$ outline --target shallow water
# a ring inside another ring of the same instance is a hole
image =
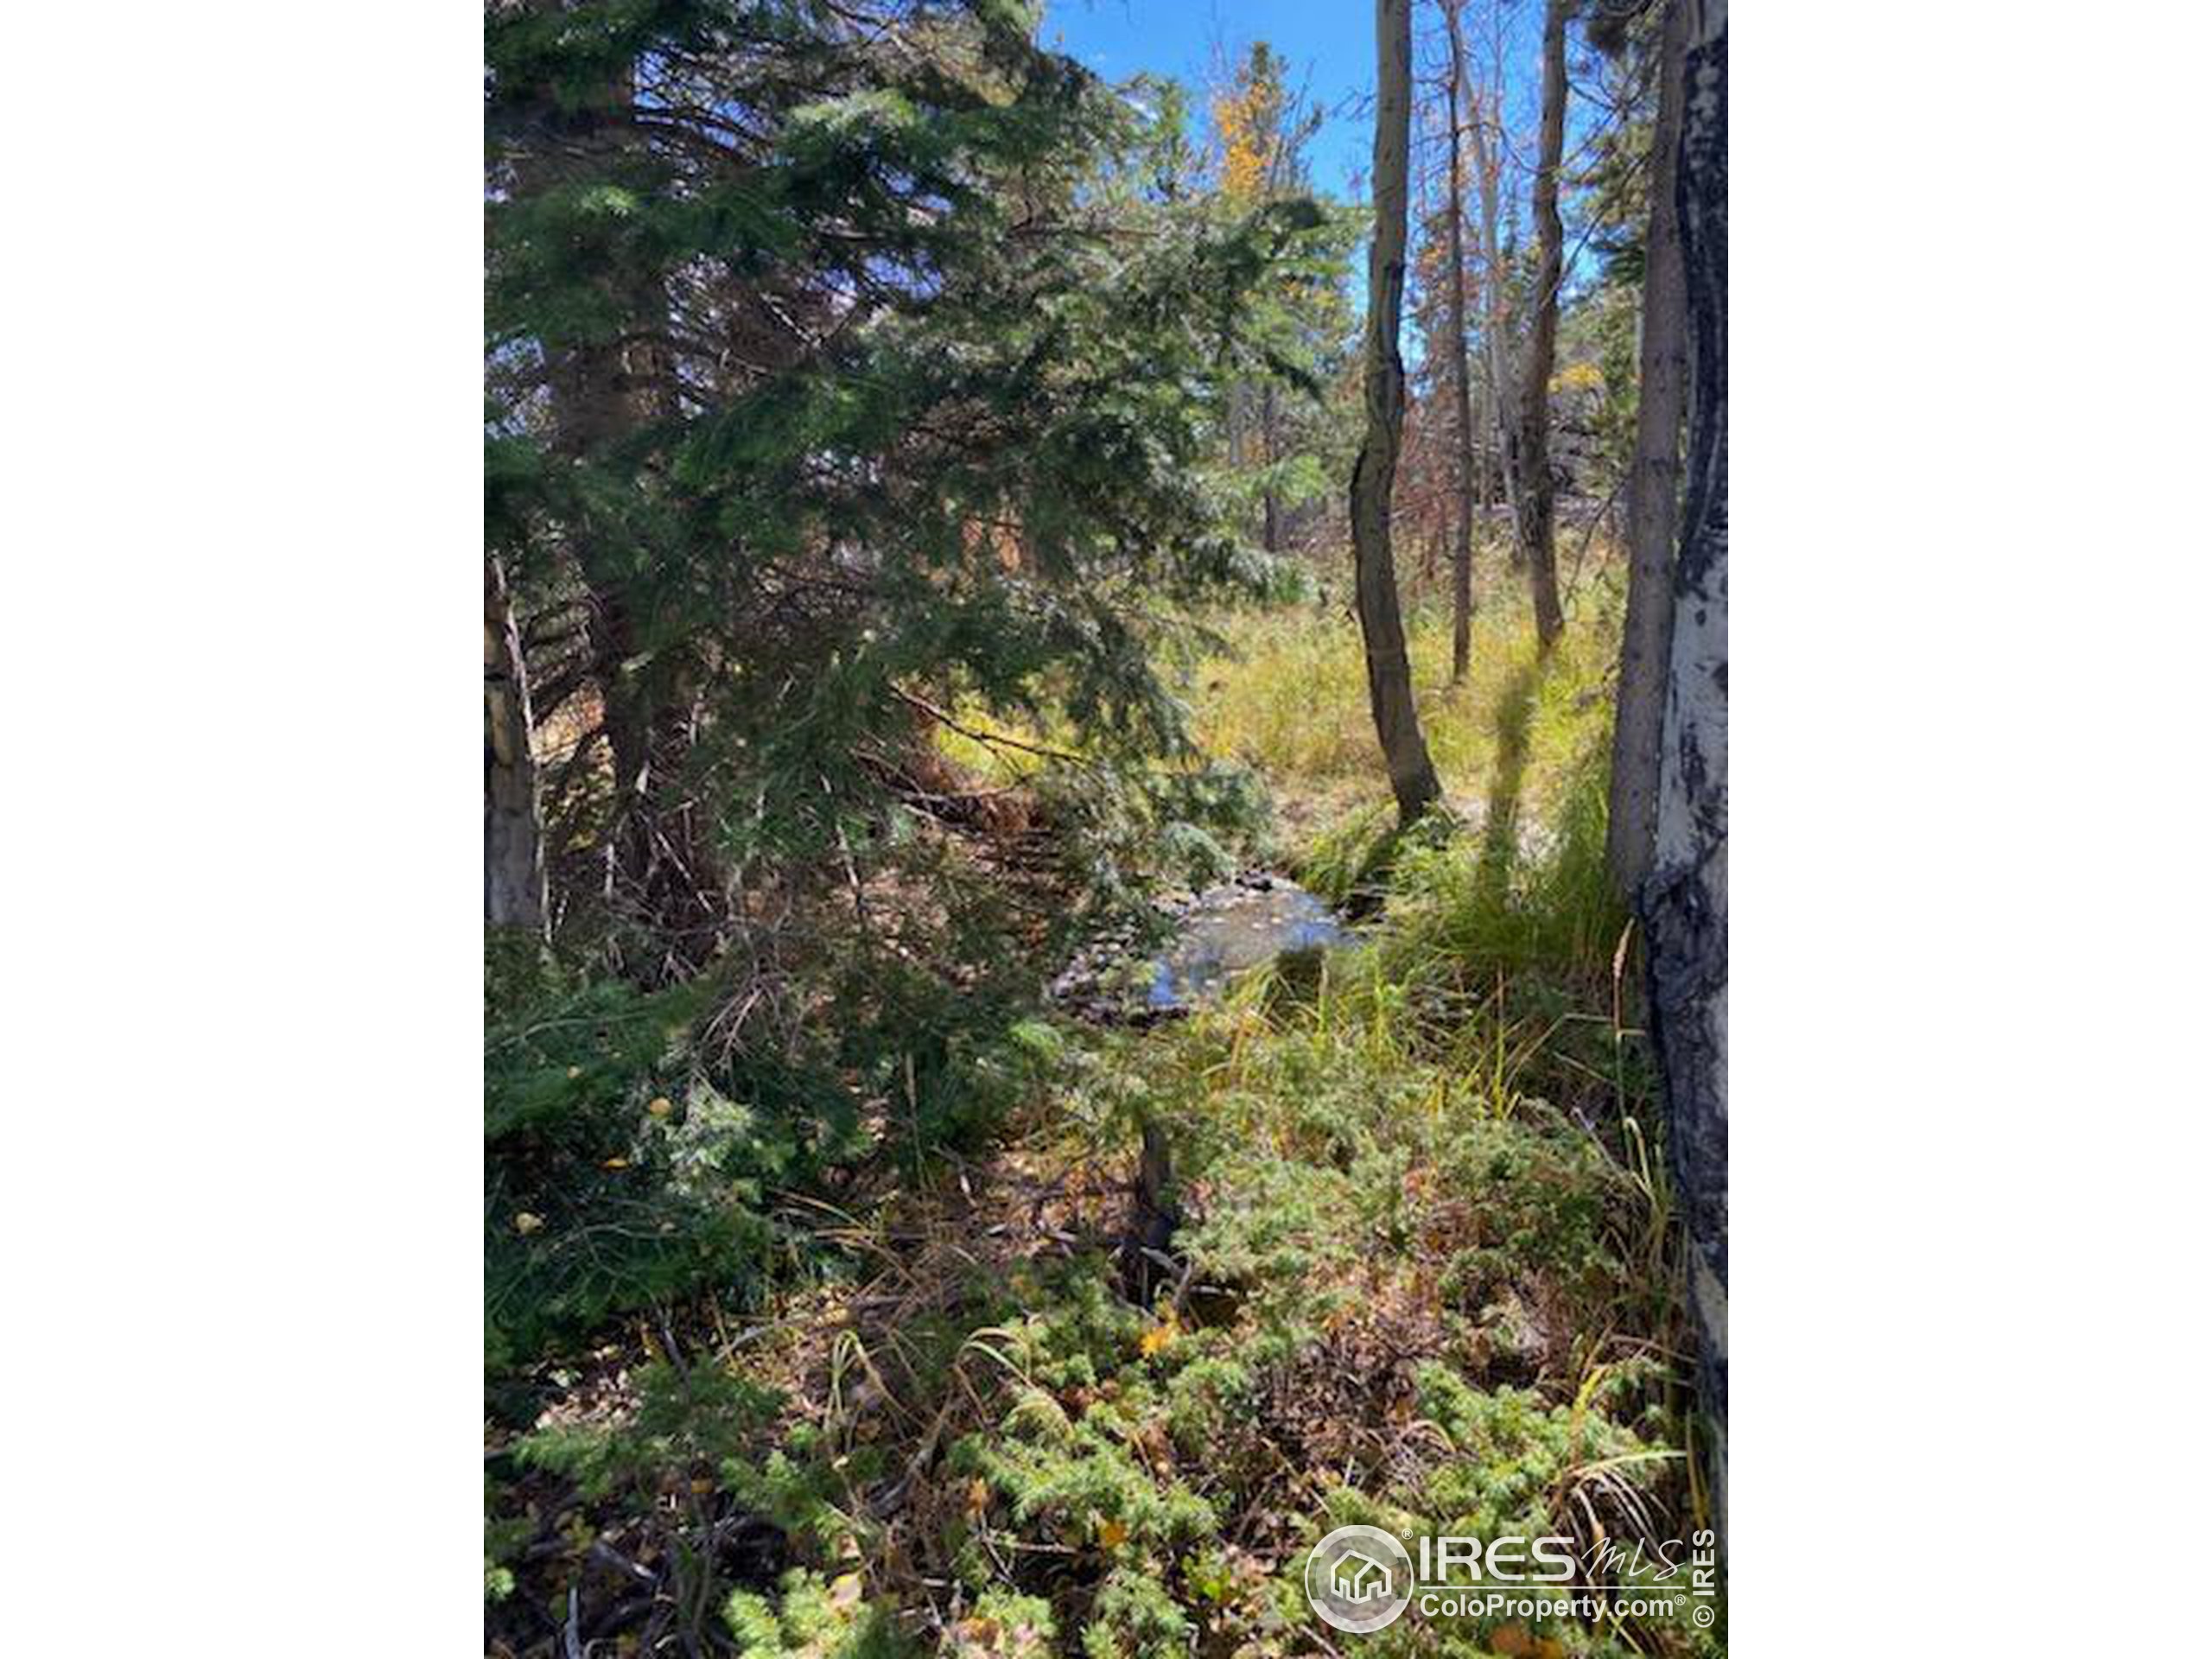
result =
[[[1264,886],[1248,881],[1230,883],[1201,893],[1179,919],[1175,938],[1156,960],[1147,1001],[1152,1008],[1180,1008],[1220,990],[1235,973],[1270,961],[1284,952],[1337,945],[1351,937],[1334,912],[1315,895],[1280,877],[1268,877]]]

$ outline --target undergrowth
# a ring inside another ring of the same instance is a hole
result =
[[[554,1654],[580,1623],[580,1588],[638,1611],[601,1625],[607,1652],[652,1651],[645,1641],[757,1656],[1267,1656],[1320,1651],[1300,1584],[1306,1550],[1327,1529],[1357,1520],[1413,1532],[1567,1534],[1582,1548],[1684,1536],[1707,1521],[1690,1473],[1686,1342],[1650,1068],[1626,970],[1625,918],[1605,876],[1599,630],[1580,628],[1540,664],[1503,618],[1484,620],[1469,685],[1440,689],[1437,615],[1415,617],[1415,659],[1451,812],[1404,837],[1382,818],[1346,624],[1305,612],[1226,621],[1236,654],[1197,664],[1191,694],[1209,746],[1319,806],[1289,825],[1304,880],[1376,916],[1357,946],[1243,979],[1221,1003],[1166,1027],[1111,1033],[1006,1014],[972,1020],[938,1077],[929,1137],[899,1137],[897,1046],[832,1046],[819,1074],[734,1078],[699,1038],[711,988],[643,995],[588,987],[498,1031],[492,1048],[488,1296],[495,1373],[532,1359],[543,1381],[526,1432],[495,1433],[486,1538],[493,1651]],[[1552,1616],[1496,1623],[1405,1621],[1363,1643],[1375,1655],[1711,1655],[1722,1648],[1689,1626]],[[1182,1222],[1163,1268],[1130,1294],[1128,1180],[1141,1125],[1165,1136]],[[888,1116],[844,1109],[858,1071]]]

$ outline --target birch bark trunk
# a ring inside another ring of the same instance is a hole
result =
[[[1691,384],[1688,489],[1674,582],[1675,618],[1662,736],[1654,867],[1641,892],[1651,1020],[1665,1096],[1676,1202],[1688,1238],[1690,1305],[1700,1344],[1700,1392],[1713,1432],[1716,1507],[1725,1529],[1727,1398],[1727,766],[1726,35],[1725,0],[1690,0],[1683,124],[1676,187],[1689,319]]]
[[[1685,393],[1687,310],[1675,192],[1681,130],[1688,0],[1666,0],[1662,31],[1640,334],[1637,421],[1627,503],[1630,569],[1611,755],[1606,856],[1619,892],[1631,901],[1651,862],[1669,649],[1673,630],[1672,556]]]

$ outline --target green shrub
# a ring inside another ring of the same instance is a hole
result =
[[[917,1659],[923,1649],[900,1630],[891,1610],[880,1601],[866,1599],[858,1574],[849,1574],[828,1581],[819,1573],[795,1568],[786,1573],[773,1595],[741,1589],[726,1599],[722,1612],[741,1654],[747,1659]]]
[[[606,982],[531,1007],[487,1032],[486,1051],[485,1274],[487,1362],[495,1367],[525,1362],[553,1343],[587,1333],[616,1313],[683,1296],[704,1281],[740,1286],[758,1281],[773,1234],[760,1206],[764,1182],[787,1175],[802,1153],[800,1132],[788,1117],[739,1107],[703,1079],[693,1052],[691,1031],[709,990],[696,984],[652,994]]]
[[[887,1152],[915,1167],[938,1149],[973,1146],[1059,1066],[1062,1041],[1001,986],[952,984],[931,965],[878,954],[851,963],[837,1000],[851,1017],[803,1033],[796,1044],[728,1043],[715,1028],[729,994],[715,976],[655,992],[604,980],[529,1003],[486,1031],[485,1212],[487,1363],[510,1368],[594,1332],[619,1313],[678,1301],[706,1287],[740,1305],[759,1299],[780,1268],[797,1265],[806,1243],[771,1217],[770,1193],[806,1186]]]
[[[536,1431],[517,1442],[514,1453],[521,1465],[562,1476],[587,1498],[601,1499],[626,1492],[650,1500],[664,1481],[677,1475],[684,1478],[741,1457],[753,1439],[782,1403],[779,1396],[740,1376],[702,1363],[683,1369],[657,1362],[644,1368],[637,1379],[635,1408],[618,1423],[556,1427]]]

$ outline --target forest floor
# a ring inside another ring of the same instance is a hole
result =
[[[1138,1029],[1035,1020],[1016,1033],[1033,1082],[986,1146],[909,1165],[887,1160],[829,1193],[771,1195],[773,1217],[837,1270],[787,1274],[771,1300],[737,1317],[712,1299],[612,1323],[594,1344],[524,1369],[530,1421],[487,1430],[487,1643],[494,1655],[1255,1655],[1333,1652],[1300,1588],[1305,1551],[1334,1525],[1573,1537],[1580,1548],[1681,1538],[1707,1520],[1695,1481],[1678,1275],[1627,921],[1605,880],[1603,792],[1612,620],[1595,596],[1548,662],[1538,663],[1520,605],[1495,600],[1479,617],[1468,681],[1448,685],[1448,619],[1431,603],[1410,618],[1421,715],[1461,829],[1401,842],[1389,862],[1357,632],[1344,613],[1308,605],[1224,621],[1228,647],[1184,671],[1202,747],[1261,773],[1277,808],[1270,855],[1313,891],[1371,912],[1360,943],[1304,969],[1255,970],[1192,1016]],[[1692,1655],[1726,1650],[1686,1621],[1549,1614],[1396,1626],[1363,1640],[1375,1655]],[[1137,1141],[1149,1125],[1172,1150],[1178,1228],[1150,1261],[1129,1249]]]

